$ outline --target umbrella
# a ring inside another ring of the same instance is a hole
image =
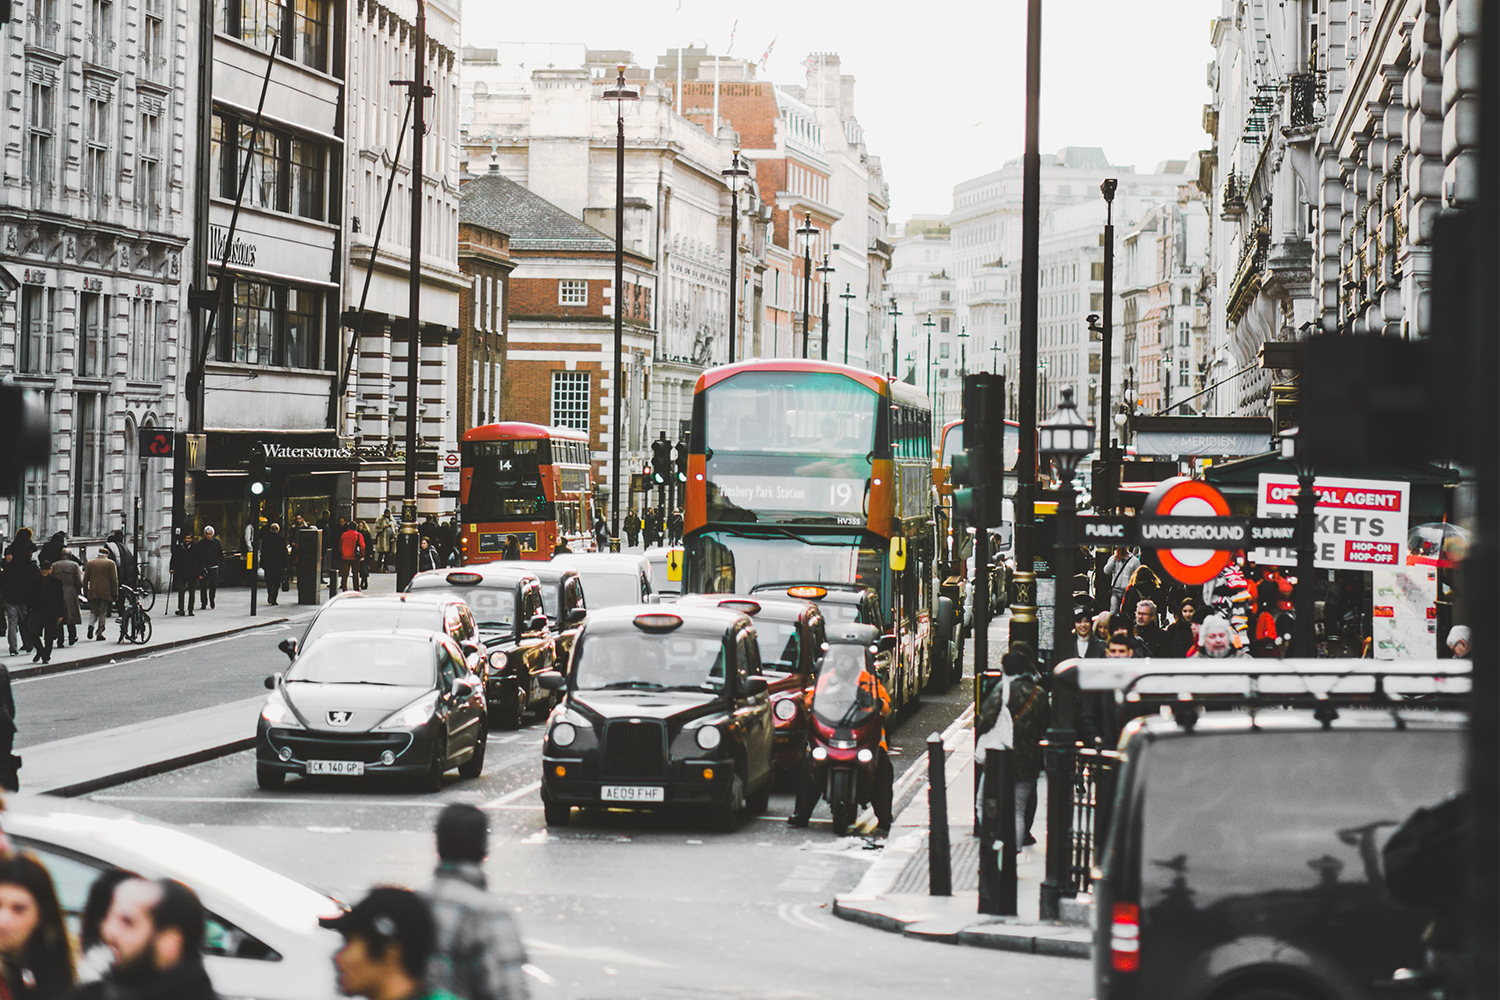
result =
[[[1472,535],[1466,529],[1445,521],[1428,523],[1415,526],[1410,529],[1407,540],[1410,562],[1418,564],[1453,567],[1464,558],[1471,543]]]

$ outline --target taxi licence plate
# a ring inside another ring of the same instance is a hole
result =
[[[306,775],[364,775],[364,762],[353,761],[309,760],[306,764]]]
[[[659,786],[612,786],[606,785],[601,787],[601,799],[607,801],[632,802],[664,802],[664,788]]]

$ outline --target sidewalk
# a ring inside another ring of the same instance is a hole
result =
[[[1038,842],[1022,850],[1018,858],[1017,916],[1001,917],[978,913],[979,842],[973,835],[975,796],[974,732],[971,721],[945,739],[947,800],[952,895],[945,897],[929,896],[929,784],[927,780],[894,822],[881,855],[853,891],[836,896],[831,909],[840,918],[919,939],[1061,957],[1090,958],[1092,937],[1085,900],[1063,900],[1064,922],[1041,922],[1038,912],[1040,887],[1045,874],[1047,789],[1045,778],[1039,783],[1037,812],[1032,831]],[[992,623],[991,647],[997,667],[1003,640],[999,621]]]
[[[90,617],[85,607],[82,622],[78,627],[78,643],[52,650],[50,663],[32,663],[33,653],[19,654],[3,659],[13,679],[63,672],[138,657],[204,640],[219,638],[240,632],[305,616],[317,610],[317,605],[297,605],[295,590],[281,594],[277,605],[266,605],[263,585],[258,596],[257,615],[250,616],[250,589],[245,587],[218,588],[214,609],[197,611],[193,616],[176,617],[176,595],[160,592],[150,613],[153,638],[147,643],[139,645],[118,642],[120,627],[114,616],[108,619],[105,642],[86,638]],[[395,573],[371,575],[369,593],[390,593],[395,591]],[[327,597],[326,585],[321,596]]]

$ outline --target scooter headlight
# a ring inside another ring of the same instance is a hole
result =
[[[821,746],[812,748],[811,755],[814,760],[821,761],[827,759],[827,749]]]
[[[858,761],[862,763],[868,763],[874,760],[874,755],[872,750],[868,748],[863,748],[858,751],[856,756]]]

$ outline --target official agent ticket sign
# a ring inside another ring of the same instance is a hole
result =
[[[1369,570],[1403,565],[1410,510],[1410,485],[1405,482],[1316,477],[1313,484],[1318,500],[1315,510],[1315,566],[1319,568]],[[1262,517],[1296,517],[1297,479],[1290,475],[1260,474],[1257,497],[1257,514]],[[1254,550],[1256,562],[1278,565],[1295,565],[1295,546]]]

